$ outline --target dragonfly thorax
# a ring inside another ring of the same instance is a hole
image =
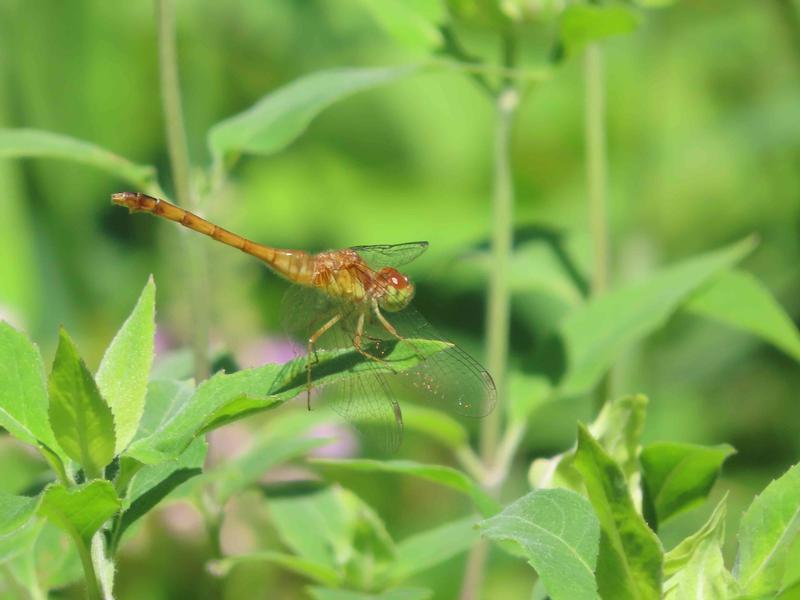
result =
[[[373,293],[373,297],[377,300],[380,307],[385,310],[391,312],[396,312],[405,308],[412,301],[415,291],[415,287],[408,277],[391,267],[385,267],[376,272],[376,284]]]

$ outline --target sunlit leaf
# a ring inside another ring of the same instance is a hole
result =
[[[690,509],[705,501],[720,471],[723,462],[736,451],[727,444],[710,447],[684,443],[658,442],[646,446],[641,453],[640,459],[642,466],[645,495],[645,515],[650,523],[662,523],[680,512]]]
[[[800,464],[794,466],[778,479],[769,484],[762,493],[758,495],[742,516],[739,531],[739,550],[736,565],[735,574],[745,594],[756,597],[772,594],[780,590],[792,546],[797,540],[800,529]]]
[[[402,44],[412,49],[434,50],[442,45],[443,40],[437,24],[444,19],[445,13],[443,0],[360,0],[362,5],[370,12],[375,20],[389,35]]]
[[[75,488],[67,488],[60,484],[53,484],[44,491],[38,512],[49,519],[55,524],[88,547],[95,532],[120,509],[120,502],[111,483],[103,480],[96,480]]]
[[[722,273],[692,296],[686,304],[685,309],[691,312],[714,319],[757,336],[779,348],[796,360],[800,362],[800,334],[789,316],[763,284],[750,274],[735,270],[729,270]]]
[[[724,542],[724,522],[726,514],[726,508],[727,494],[718,504],[705,524],[697,531],[683,540],[674,548],[665,554],[664,563],[664,576],[668,579],[688,564],[699,547],[703,542],[711,537],[718,537],[720,541]]]
[[[590,503],[580,495],[567,490],[536,490],[517,500],[498,514],[480,524],[482,534],[494,540],[512,540],[521,546],[527,559],[540,576],[549,595],[554,600],[598,599],[597,586],[594,574],[598,553],[600,526]]]
[[[137,430],[144,410],[149,374],[153,359],[155,327],[155,285],[151,276],[145,286],[132,312],[118,332],[107,349],[96,374],[97,387],[113,413],[116,430],[116,453],[121,452],[133,438]]]
[[[313,459],[312,464],[328,468],[344,469],[353,471],[403,474],[421,478],[450,488],[465,494],[471,498],[483,516],[491,516],[500,510],[499,504],[481,489],[477,483],[461,471],[448,467],[439,465],[418,463],[413,461],[400,460],[382,461],[367,459],[337,460],[325,459]]]
[[[214,126],[209,133],[209,145],[213,154],[220,158],[232,154],[246,153],[264,155],[275,153],[287,146],[304,131],[315,116],[332,104],[357,92],[388,83],[411,73],[412,67],[392,68],[338,69],[313,73],[270,93],[249,109]]]
[[[109,464],[114,456],[115,442],[115,426],[111,410],[102,397],[91,374],[80,357],[74,344],[63,327],[60,332],[59,342],[48,384],[50,400],[49,415],[55,437],[66,454],[84,468],[90,478],[100,477],[105,466]]]
[[[660,541],[636,510],[622,469],[594,439],[586,428],[581,425],[578,431],[578,447],[575,459],[575,466],[583,477],[590,500],[600,521],[601,533],[596,575],[600,595],[604,598],[645,600],[661,598],[663,551]]]
[[[31,129],[0,129],[0,158],[47,158],[65,160],[86,164],[105,171],[124,180],[140,188],[147,188],[155,180],[155,169],[150,166],[135,164],[105,149],[85,141],[46,131]]]
[[[643,280],[606,293],[570,314],[560,328],[567,358],[567,371],[558,386],[561,396],[577,395],[589,392],[603,376],[625,346],[646,336],[662,326],[688,296],[719,272],[734,265],[752,250],[754,242],[749,238],[725,248],[692,258],[651,275]]]
[[[568,6],[563,12],[560,28],[561,40],[570,52],[576,51],[591,42],[614,36],[626,34],[633,31],[639,26],[640,18],[638,14],[630,8],[621,4],[605,5],[597,5],[581,3],[575,3]]]

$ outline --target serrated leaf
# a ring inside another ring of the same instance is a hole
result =
[[[688,297],[715,274],[734,265],[750,252],[754,246],[753,240],[749,238],[719,250],[695,257],[651,275],[643,280],[606,293],[573,312],[562,324],[560,329],[567,356],[567,371],[559,383],[558,390],[561,396],[572,396],[588,393],[600,380],[625,346],[644,337],[662,326]]]
[[[386,575],[388,582],[398,582],[406,580],[416,574],[422,572],[466,551],[477,541],[479,535],[476,526],[477,520],[474,516],[445,524],[434,528],[408,537],[396,545],[396,555],[389,567]]]
[[[115,442],[115,431],[113,417],[109,407],[101,396],[93,378],[80,357],[74,344],[63,327],[60,332],[59,342],[48,384],[50,400],[49,417],[57,441],[67,455],[82,466],[90,478],[100,477],[105,466],[109,464],[114,456]]]
[[[67,136],[46,131],[31,129],[0,129],[0,158],[48,158],[71,161],[86,164],[107,172],[129,182],[138,188],[147,188],[155,179],[155,169],[151,166],[139,165],[94,144]]]
[[[627,34],[637,29],[641,20],[638,14],[630,8],[620,4],[604,5],[580,4],[571,4],[564,10],[560,25],[561,40],[569,52],[575,52],[587,44],[599,40],[614,36]]]
[[[149,374],[153,359],[155,328],[155,285],[151,276],[146,284],[132,312],[120,329],[105,352],[96,375],[97,387],[113,413],[116,430],[116,442],[115,453],[120,453],[133,438],[137,430],[144,410]]]
[[[777,347],[796,360],[800,362],[800,335],[792,320],[766,287],[751,274],[736,270],[729,270],[720,274],[690,298],[684,308],[690,312],[716,320],[754,335]]]
[[[393,81],[410,73],[415,69],[408,67],[393,68],[338,69],[313,73],[297,80],[267,95],[248,110],[227,119],[211,128],[208,139],[211,152],[219,159],[231,154],[246,153],[264,155],[275,153],[287,146],[303,132],[315,116],[330,105],[355,93]]]
[[[725,498],[723,499],[715,510],[709,522],[696,534],[686,540],[677,548],[682,566],[664,583],[664,599],[669,600],[682,600],[686,598],[692,598],[700,600],[726,600],[737,597],[738,589],[735,580],[725,567],[721,549],[724,539]],[[675,564],[674,558],[671,562],[673,569]]]
[[[26,525],[38,508],[38,497],[33,497],[21,496],[0,492],[0,536],[5,536]]]
[[[477,483],[461,471],[445,466],[430,464],[424,464],[412,461],[402,460],[381,461],[369,459],[335,460],[330,459],[312,459],[311,463],[321,467],[343,469],[361,472],[373,472],[403,474],[421,478],[450,488],[468,495],[473,501],[476,507],[483,516],[488,517],[497,513],[500,509],[499,504],[481,489]]]
[[[361,0],[361,4],[369,11],[379,26],[398,42],[412,49],[434,50],[442,45],[443,39],[437,25],[445,17],[443,3],[439,0]]]
[[[427,600],[433,597],[433,593],[429,590],[422,588],[400,588],[374,593],[367,593],[341,589],[329,589],[317,587],[306,588],[314,600]]]
[[[589,502],[581,496],[568,490],[536,490],[517,500],[498,514],[480,524],[482,534],[494,540],[511,540],[519,544],[523,549],[525,557],[541,578],[550,597],[554,600],[574,600],[599,598],[594,573],[598,552],[600,533],[600,526]]]
[[[717,537],[721,543],[724,542],[724,523],[726,511],[727,494],[718,504],[705,524],[697,531],[683,540],[674,548],[665,554],[664,565],[664,577],[670,577],[686,566],[700,545],[706,540],[712,537]]]
[[[575,459],[575,466],[582,475],[591,502],[600,521],[601,533],[596,575],[600,595],[604,598],[647,600],[661,598],[663,550],[657,537],[636,510],[622,469],[594,439],[584,426],[580,425],[578,431],[578,447]]]
[[[336,586],[341,583],[342,577],[338,571],[325,564],[317,562],[300,557],[278,552],[262,551],[226,557],[220,560],[213,561],[208,565],[214,575],[225,576],[237,565],[251,563],[267,563],[276,565],[296,574],[329,586]]]
[[[42,443],[53,449],[58,448],[48,419],[48,399],[45,383],[44,370],[41,357],[35,345],[30,342],[26,336],[3,321],[0,325],[0,425],[16,438],[24,442],[35,445]]]
[[[640,457],[645,493],[645,517],[652,523],[662,523],[670,518],[703,502],[707,497],[720,471],[723,462],[736,451],[726,444],[711,447],[685,443],[657,442],[644,447]]]
[[[43,516],[68,533],[75,539],[89,546],[94,533],[119,510],[121,504],[111,483],[102,479],[72,488],[67,488],[61,484],[52,484],[44,491],[38,511]]]
[[[739,549],[735,571],[736,576],[744,593],[755,597],[773,594],[781,589],[790,551],[797,539],[800,528],[800,464],[794,466],[778,479],[769,484],[761,494],[756,497],[741,519],[739,533]]]

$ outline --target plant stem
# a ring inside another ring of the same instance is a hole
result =
[[[480,597],[480,592],[483,583],[485,567],[489,552],[489,543],[487,539],[482,539],[471,548],[465,569],[465,574],[459,596],[459,600],[474,600]]]
[[[90,549],[80,537],[76,536],[75,541],[84,572],[84,577],[86,589],[86,593],[88,600],[103,600],[101,588],[94,566]]]
[[[492,235],[491,239],[492,269],[490,273],[487,312],[487,363],[489,371],[494,378],[497,389],[498,405],[482,422],[481,433],[481,456],[486,465],[491,465],[494,460],[498,440],[505,393],[505,375],[507,363],[510,314],[510,296],[509,275],[513,238],[513,206],[514,198],[510,159],[510,138],[513,119],[519,100],[518,91],[513,87],[507,87],[497,96],[494,154],[494,182],[492,202]]]
[[[161,96],[170,162],[177,203],[194,211],[198,210],[196,197],[192,189],[190,174],[191,170],[181,100],[175,34],[175,12],[172,0],[155,0],[159,55],[159,67],[161,83]],[[204,273],[204,262],[200,247],[184,236],[188,259],[188,273],[192,319],[192,343],[195,378],[198,383],[209,375],[208,346],[208,314],[206,301],[207,295]]]
[[[587,174],[587,190],[588,210],[593,259],[590,293],[592,297],[602,294],[608,288],[609,268],[609,240],[607,198],[608,177],[607,168],[605,94],[603,53],[600,45],[596,43],[587,46],[584,57],[585,101],[585,130]],[[599,412],[611,393],[611,376],[609,372],[601,381],[596,392],[595,401],[595,415]]]

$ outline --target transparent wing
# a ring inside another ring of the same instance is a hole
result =
[[[454,345],[450,348],[431,355],[412,369],[401,374],[406,377],[423,402],[428,402],[455,413],[470,417],[483,417],[493,410],[496,400],[496,387],[490,374],[473,358],[458,346]],[[422,315],[411,305],[396,313],[384,313],[385,317],[396,329],[401,336],[410,339],[426,339],[449,341],[438,333]]]
[[[368,368],[367,370],[327,385],[322,390],[322,396],[336,412],[354,425],[368,445],[382,453],[392,453],[399,447],[402,439],[402,415],[394,393],[387,380],[387,375],[377,369]],[[298,354],[306,354],[306,340],[336,315],[341,315],[340,321],[320,336],[315,345],[316,350],[352,349],[358,315],[357,307],[345,302],[338,302],[316,289],[293,285],[287,292],[282,305],[282,319],[285,331],[297,341]],[[379,339],[365,339],[364,343],[371,354],[380,358],[382,351]],[[302,370],[306,367],[304,362],[297,369]],[[293,373],[292,377],[304,375],[304,373]],[[313,373],[313,358],[311,367]]]
[[[420,241],[389,245],[354,246],[349,249],[356,251],[371,269],[378,270],[386,266],[397,267],[406,264],[414,260],[422,254],[428,247],[428,242],[424,241]]]

